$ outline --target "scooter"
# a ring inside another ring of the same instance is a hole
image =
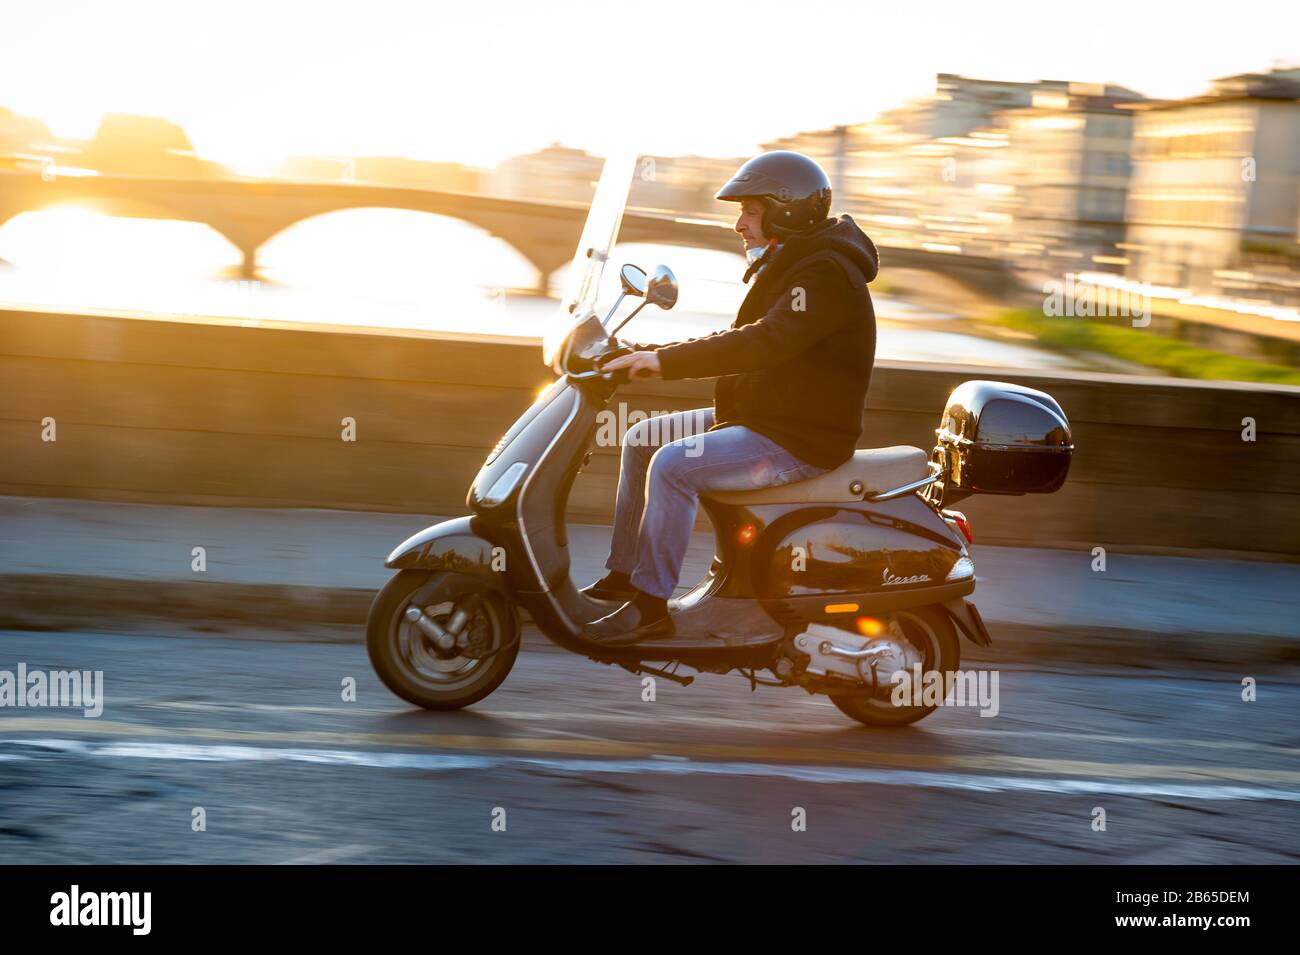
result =
[[[936,709],[936,701],[894,698],[898,671],[949,674],[960,668],[959,633],[980,647],[992,640],[970,596],[976,586],[969,521],[948,505],[970,494],[1052,493],[1064,483],[1074,447],[1065,413],[1049,394],[1009,383],[966,381],[951,394],[931,452],[907,446],[860,450],[840,467],[808,480],[751,491],[705,493],[700,500],[715,530],[717,551],[705,576],[669,605],[676,631],[669,637],[615,648],[585,639],[582,626],[613,609],[582,594],[571,579],[565,513],[572,484],[589,456],[599,416],[627,376],[605,371],[601,365],[634,347],[615,336],[647,303],[671,309],[678,296],[677,280],[665,265],[651,274],[628,264],[620,272],[621,295],[603,318],[571,301],[572,322],[556,345],[548,347],[549,363],[558,376],[497,442],[471,485],[466,502],[472,514],[427,527],[395,548],[385,565],[398,571],[372,602],[367,633],[368,654],[381,680],[402,699],[431,710],[457,709],[484,699],[503,682],[519,655],[522,607],[547,639],[596,661],[688,685],[695,678],[681,671],[742,674],[752,686],[796,687],[827,696],[844,714],[870,726],[897,726],[914,722]],[[644,301],[612,331],[607,326],[628,295]]]

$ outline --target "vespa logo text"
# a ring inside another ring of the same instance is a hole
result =
[[[882,575],[883,586],[908,584],[925,582],[931,580],[930,575],[916,575],[903,577],[893,575],[886,567]]]

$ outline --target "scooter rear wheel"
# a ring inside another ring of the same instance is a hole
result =
[[[392,577],[372,602],[367,629],[367,648],[372,665],[384,684],[401,699],[429,710],[459,709],[484,699],[506,679],[518,655],[520,623],[516,609],[497,593],[473,595],[477,599],[461,598],[460,605],[473,610],[465,626],[472,646],[442,651],[421,628],[405,617],[413,595],[429,580],[429,572],[405,570]],[[449,601],[420,608],[426,616],[444,626],[450,620],[458,604]]]
[[[900,628],[921,656],[923,672],[937,671],[944,674],[956,671],[960,664],[960,648],[957,635],[949,617],[940,607],[930,606],[895,612]],[[913,723],[934,712],[935,706],[897,706],[892,702],[892,686],[882,687],[880,693],[831,695],[831,702],[846,715],[866,725],[876,727],[897,727]]]

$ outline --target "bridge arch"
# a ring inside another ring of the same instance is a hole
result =
[[[232,240],[207,221],[178,218],[164,207],[140,201],[118,202],[56,200],[31,204],[20,210],[0,210],[0,229],[10,229],[8,240],[17,244],[20,254],[13,257],[19,261],[28,260],[36,270],[50,266],[118,270],[133,270],[138,262],[149,269],[152,275],[165,276],[168,265],[158,262],[155,256],[179,252],[173,262],[181,262],[190,252],[210,261],[213,255],[229,259],[240,254]],[[134,223],[179,228],[177,232],[132,231]]]
[[[382,249],[382,272],[389,262],[405,263],[408,268],[438,271],[441,264],[467,255],[472,265],[461,265],[459,273],[484,286],[516,286],[532,281],[526,273],[536,267],[513,243],[464,217],[394,205],[359,204],[307,214],[268,234],[254,250],[258,260],[252,269],[276,265],[268,260],[298,233],[302,240],[321,249],[325,262],[330,260],[334,251],[359,260],[367,250]],[[476,263],[487,259],[487,269],[475,276]],[[441,256],[441,260],[430,260],[427,256]]]

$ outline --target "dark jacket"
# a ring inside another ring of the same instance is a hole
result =
[[[874,359],[876,335],[874,310],[867,285],[878,272],[878,254],[872,242],[848,215],[842,215],[785,240],[774,259],[759,272],[730,329],[665,346],[638,346],[656,351],[664,380],[716,377],[714,429],[740,424],[765,435],[806,463],[832,469],[850,459],[862,432],[862,415]]]

